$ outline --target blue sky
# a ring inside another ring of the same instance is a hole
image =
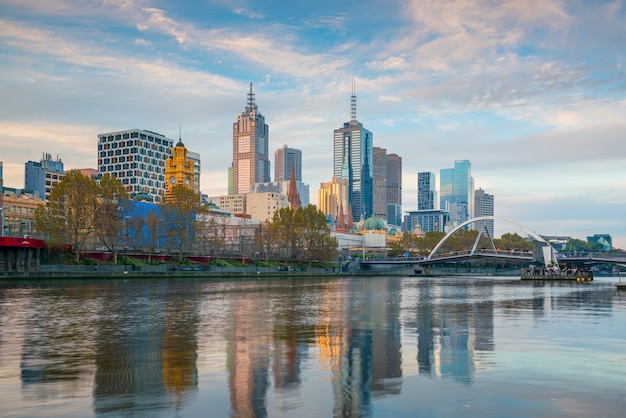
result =
[[[332,179],[332,131],[348,120],[352,79],[356,82],[359,120],[374,133],[374,144],[403,157],[403,210],[416,210],[417,172],[452,167],[455,160],[470,159],[476,187],[495,195],[495,214],[518,222],[541,234],[570,235],[582,239],[595,233],[610,233],[619,248],[626,248],[626,10],[625,1],[488,0],[318,1],[313,2],[224,0],[189,1],[113,0],[3,0],[0,4],[0,148],[6,187],[23,187],[24,163],[50,153],[61,158],[67,168],[96,167],[96,146],[98,133],[135,128],[153,130],[175,139],[182,124],[182,140],[189,149],[202,155],[201,191],[212,196],[227,193],[227,168],[232,160],[232,124],[245,105],[249,83],[253,82],[257,105],[270,127],[270,154],[285,144],[303,150],[303,180],[311,186],[311,202],[316,203],[319,183]],[[516,231],[496,222],[496,234]]]

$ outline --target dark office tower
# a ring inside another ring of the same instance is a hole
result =
[[[373,147],[373,208],[375,216],[385,220],[387,220],[387,158],[386,149],[378,147]]]
[[[431,172],[420,172],[418,175],[418,210],[432,210],[436,209],[435,204],[437,200],[436,183],[436,175]]]
[[[295,181],[302,181],[302,151],[298,149],[290,148],[286,145],[283,145],[283,147],[276,150],[275,153],[275,161],[274,166],[275,168],[274,181],[287,181],[291,180],[292,166],[295,173]]]
[[[237,120],[233,125],[233,161],[232,165],[233,179],[232,184],[233,194],[243,194],[251,192],[254,183],[270,182],[270,166],[268,152],[269,128],[255,103],[255,97],[252,88],[251,82],[247,105],[244,112],[237,116]]]
[[[400,227],[402,224],[402,158],[396,154],[388,154],[386,158],[387,172],[387,185],[386,189],[387,203],[387,220],[388,224]]]
[[[370,217],[373,212],[373,134],[362,125],[356,118],[356,97],[353,83],[353,93],[351,97],[351,120],[343,124],[341,128],[334,130],[333,176],[348,180],[348,197],[353,219],[357,220]]]

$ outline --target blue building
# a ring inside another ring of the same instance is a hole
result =
[[[362,125],[356,118],[356,97],[353,90],[351,98],[351,121],[344,123],[343,127],[334,130],[333,176],[348,180],[348,203],[352,211],[353,220],[368,219],[373,213],[373,134]]]
[[[63,164],[61,160],[57,155],[57,160],[53,160],[51,155],[46,153],[39,162],[29,161],[25,164],[25,190],[36,192],[43,199],[48,199],[53,186],[61,181],[65,174]]]
[[[592,236],[588,236],[587,238],[587,242],[590,243],[594,243],[598,244],[602,246],[602,251],[610,251],[612,248],[612,237],[608,234],[595,234]]]
[[[474,186],[474,180],[471,174],[471,164],[469,160],[458,160],[454,162],[454,168],[440,169],[440,209],[444,210],[450,213],[452,226],[457,225],[468,220],[474,216],[474,199],[475,195]]]
[[[435,173],[429,172],[420,172],[418,175],[418,210],[430,210],[439,209],[435,206],[437,201],[436,181],[436,177]]]

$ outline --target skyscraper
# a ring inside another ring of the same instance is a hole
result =
[[[454,162],[454,168],[440,169],[440,208],[449,212],[451,217],[452,227],[468,220],[474,216],[474,180],[471,174],[471,164],[469,160],[458,160]]]
[[[387,158],[386,149],[378,147],[373,147],[373,205],[374,215],[382,219],[387,220]]]
[[[172,152],[174,141],[158,133],[145,130],[132,129],[130,130],[107,133],[98,135],[98,175],[110,174],[123,183],[129,193],[133,196],[139,193],[146,194],[156,201],[165,196],[165,162]]]
[[[291,180],[290,176],[293,168],[295,175],[295,181],[302,181],[302,151],[298,149],[290,148],[286,145],[283,146],[275,151],[274,173],[274,181],[287,181]]]
[[[270,182],[270,165],[268,153],[269,129],[262,114],[258,110],[252,88],[251,82],[247,105],[244,112],[237,116],[237,120],[233,125],[233,194],[251,193],[253,183]]]
[[[387,220],[388,224],[396,226],[402,226],[402,157],[395,154],[388,154],[386,158],[387,172],[387,188],[386,192],[387,198]]]
[[[353,219],[367,218],[371,216],[373,212],[373,151],[372,147],[373,141],[373,134],[362,125],[356,118],[356,97],[353,84],[353,93],[351,97],[351,121],[343,124],[341,128],[334,130],[333,171],[333,177],[342,178],[348,180],[348,203],[352,212]]]
[[[420,172],[418,175],[418,210],[432,210],[437,209],[435,205],[437,201],[436,182],[436,175],[431,172]]]
[[[478,188],[480,189],[475,191],[475,202],[474,200],[475,217],[484,216],[494,216],[494,196],[485,192],[482,188]],[[494,220],[485,220],[484,224],[491,238],[495,237],[494,236]]]

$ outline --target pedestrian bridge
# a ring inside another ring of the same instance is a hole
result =
[[[626,266],[626,254],[606,253],[596,252],[558,253],[543,237],[521,224],[504,218],[493,216],[483,216],[474,218],[462,223],[449,232],[433,249],[427,257],[404,257],[360,260],[363,267],[370,266],[405,266],[410,265],[427,266],[437,264],[453,263],[475,259],[486,259],[537,262],[547,265],[553,263],[585,264],[589,265],[598,264],[614,264]],[[535,252],[520,251],[505,251],[497,249],[485,225],[485,220],[494,220],[503,221],[521,229],[533,238]],[[450,237],[470,224],[479,224],[479,231],[472,248],[460,251],[443,251],[444,245]],[[477,248],[480,241],[486,235],[491,248]]]

